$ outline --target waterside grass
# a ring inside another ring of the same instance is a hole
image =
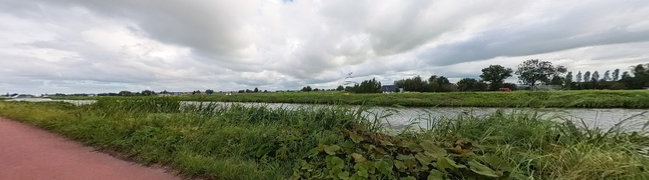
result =
[[[360,105],[399,106],[416,107],[531,107],[540,108],[544,107],[567,108],[649,108],[649,90],[575,90],[573,91],[525,91],[503,92],[457,92],[435,93],[406,93],[384,94],[360,94],[329,91],[313,92],[291,92],[269,93],[235,93],[231,95],[217,94],[207,95],[184,95],[170,98],[187,101],[210,101],[233,102],[257,102],[280,103],[333,104]],[[130,98],[128,97],[66,97],[74,99],[98,99],[107,98],[111,99]]]
[[[130,98],[126,99],[100,99],[96,104],[79,106],[58,102],[37,103],[25,102],[0,102],[0,115],[50,130],[105,151],[116,152],[120,155],[144,164],[160,164],[168,166],[185,176],[212,179],[426,179],[649,179],[649,139],[646,128],[635,132],[629,132],[618,129],[604,130],[584,128],[571,122],[544,118],[538,114],[526,112],[503,113],[499,112],[484,116],[465,114],[454,117],[429,120],[430,129],[418,129],[414,127],[394,135],[386,135],[373,119],[363,115],[363,108],[352,110],[343,106],[323,108],[273,109],[263,107],[225,106],[210,103],[182,104],[177,99],[163,98]]]

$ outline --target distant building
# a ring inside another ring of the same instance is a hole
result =
[[[35,98],[36,96],[28,94],[19,94],[21,95],[15,95],[11,97],[13,98]]]
[[[401,89],[399,88],[395,85],[383,85],[381,88],[381,92],[386,93],[390,93],[401,92]]]

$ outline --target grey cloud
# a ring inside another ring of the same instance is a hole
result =
[[[259,87],[266,89],[292,89],[311,84],[325,86],[340,83],[347,72],[353,72],[358,80],[374,77],[388,82],[408,76],[437,74],[452,78],[477,77],[480,68],[491,63],[499,63],[510,67],[527,58],[568,59],[556,62],[575,68],[586,68],[603,65],[599,59],[627,64],[646,60],[649,35],[649,2],[641,0],[607,1],[602,0],[572,1],[508,1],[504,0],[476,1],[469,4],[449,0],[431,1],[375,1],[365,0],[295,1],[291,2],[251,0],[229,2],[153,0],[134,1],[128,0],[105,1],[95,0],[36,0],[32,1],[0,0],[0,19],[12,26],[0,27],[0,37],[8,40],[0,42],[0,64],[5,65],[0,71],[0,89],[52,89],[64,91],[78,91],[86,88],[101,90],[151,88],[164,89],[193,90],[207,88],[231,90]],[[583,47],[597,49],[592,51],[578,50]],[[14,79],[21,79],[31,83],[21,84]]]
[[[428,49],[419,56],[434,65],[446,65],[478,60],[489,59],[500,56],[519,56],[543,53],[583,47],[622,43],[628,43],[649,41],[649,28],[638,30],[630,30],[629,26],[639,21],[646,21],[643,17],[649,16],[648,1],[626,1],[630,3],[607,2],[587,3],[577,7],[557,11],[562,15],[557,17],[548,17],[551,19],[531,19],[525,22],[503,27],[493,27],[483,32],[477,33],[470,39],[458,42],[444,44]],[[641,13],[645,16],[636,16]],[[631,10],[635,13],[627,13]],[[600,20],[605,18],[607,21]]]

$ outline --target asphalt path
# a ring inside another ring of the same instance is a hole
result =
[[[134,163],[115,158],[107,154],[96,151],[92,148],[67,139],[61,136],[38,128],[30,125],[6,119],[0,117],[0,179],[25,180],[112,180],[162,180],[181,179],[181,178],[160,168],[147,167]]]

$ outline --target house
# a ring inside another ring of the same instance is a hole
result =
[[[381,92],[384,93],[391,93],[400,92],[402,91],[400,87],[399,89],[396,85],[383,85],[381,88]]]

